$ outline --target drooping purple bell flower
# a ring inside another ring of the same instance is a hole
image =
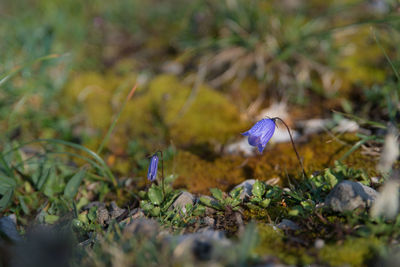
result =
[[[258,148],[259,152],[263,152],[264,149],[268,141],[270,140],[274,133],[275,129],[275,119],[271,119],[267,118],[268,119],[263,119],[257,122],[251,129],[241,135],[248,136],[248,141],[250,145],[255,146]]]
[[[150,182],[152,182],[156,180],[157,176],[158,163],[159,159],[156,153],[151,157],[147,177]]]

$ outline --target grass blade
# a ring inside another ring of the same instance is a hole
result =
[[[64,196],[68,199],[73,199],[77,193],[80,185],[82,181],[86,174],[86,168],[84,168],[79,171],[79,172],[72,176],[72,177],[68,182],[64,190]]]
[[[121,108],[114,119],[109,128],[99,147],[97,151],[97,154],[100,154],[102,151],[104,147],[108,142],[115,127],[117,122],[121,115],[126,105],[132,97],[135,91],[136,91],[137,85],[135,85],[131,90],[124,102]]]

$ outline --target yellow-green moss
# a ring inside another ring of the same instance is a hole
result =
[[[247,179],[257,179],[266,181],[272,178],[279,177],[282,184],[286,184],[288,176],[296,177],[300,177],[301,171],[296,156],[290,143],[283,143],[281,144],[271,145],[265,150],[263,154],[248,158],[244,158],[239,156],[226,156],[217,158],[212,161],[206,161],[197,156],[187,152],[180,151],[174,159],[174,172],[180,176],[176,181],[176,186],[186,187],[189,191],[193,192],[206,194],[209,193],[209,188],[216,187],[226,190]],[[348,142],[349,146],[332,139],[330,135],[319,135],[312,137],[308,143],[298,145],[299,152],[304,160],[304,165],[308,173],[319,170],[322,170],[333,165],[335,160],[338,160],[343,154],[347,152],[359,138],[354,134],[345,134],[340,137],[343,142]],[[369,175],[374,175],[375,171],[376,159],[363,155],[359,149],[352,153],[345,161],[348,166],[354,168],[364,168]]]
[[[77,116],[81,117],[85,124],[84,126],[96,131],[96,130],[102,132],[110,126],[112,118],[117,112],[127,94],[129,89],[135,84],[135,77],[134,75],[123,77],[110,73],[102,75],[94,72],[85,72],[87,73],[77,74],[67,86],[64,91],[64,98],[63,105],[65,106],[66,112],[77,112],[68,107],[80,105],[82,109],[82,113]]]
[[[364,266],[366,262],[374,256],[375,250],[384,244],[376,238],[359,238],[357,239],[349,239],[341,243],[329,245],[325,245],[319,252],[319,258],[322,262],[330,265],[331,266]]]
[[[164,118],[166,125],[168,125],[171,137],[176,144],[187,145],[195,143],[206,143],[215,141],[220,142],[226,142],[228,138],[244,129],[248,125],[245,125],[241,122],[237,108],[226,99],[223,95],[212,89],[206,86],[200,86],[196,92],[193,92],[191,87],[183,84],[175,77],[170,75],[162,75],[157,78],[151,83],[149,92]]]
[[[305,248],[297,247],[292,247],[288,245],[285,241],[283,233],[278,229],[268,225],[262,224],[258,224],[258,231],[259,243],[255,249],[254,248],[254,253],[260,256],[269,255],[278,257],[281,261],[287,264],[297,265],[299,264],[303,265],[312,263],[313,260],[311,256],[307,254]]]
[[[230,137],[248,126],[240,120],[237,108],[232,104],[220,93],[206,86],[200,86],[192,98],[192,88],[180,82],[177,77],[170,75],[161,75],[153,80],[150,84],[148,92],[143,94],[139,93],[129,102],[120,118],[117,136],[129,135],[131,139],[140,138],[144,143],[149,136],[149,142],[153,144],[156,136],[160,143],[165,139],[170,139],[174,144],[187,146],[194,144],[214,142],[226,142]],[[65,90],[69,102],[81,102],[83,107],[87,126],[96,129],[106,129],[110,125],[113,115],[117,113],[119,108],[123,102],[126,94],[122,94],[117,90],[122,87],[131,88],[126,83],[127,78],[111,74],[101,75],[89,72],[77,76]]]
[[[373,34],[371,33],[370,26],[358,26],[355,31],[350,29],[337,34],[336,39],[338,45],[341,46],[345,45],[346,55],[342,57],[339,63],[339,67],[343,69],[339,74],[343,80],[342,88],[346,90],[351,90],[351,85],[357,82],[361,82],[366,85],[379,82],[383,82],[385,78],[385,70],[380,67],[380,62],[383,55],[382,51],[373,39]]]

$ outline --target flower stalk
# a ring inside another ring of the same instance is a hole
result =
[[[304,178],[308,178],[307,174],[306,174],[302,160],[296,148],[292,135],[288,126],[281,118],[277,117],[276,117],[271,119],[275,121],[278,120],[286,127],[286,128],[289,134],[293,149],[296,155],[303,173],[303,175],[306,177]]]

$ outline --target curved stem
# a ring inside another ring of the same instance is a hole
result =
[[[160,150],[155,153],[160,153],[161,157],[161,164],[162,172],[161,177],[162,189],[164,198],[165,198],[165,194],[164,181],[164,173],[163,158],[163,152]]]
[[[289,134],[291,141],[292,145],[298,160],[302,169],[303,174],[307,179],[308,177],[307,175],[304,168],[303,163],[297,150],[293,139],[292,135],[288,126],[281,118],[277,117],[271,119],[273,120],[277,120],[277,119],[284,124]]]

